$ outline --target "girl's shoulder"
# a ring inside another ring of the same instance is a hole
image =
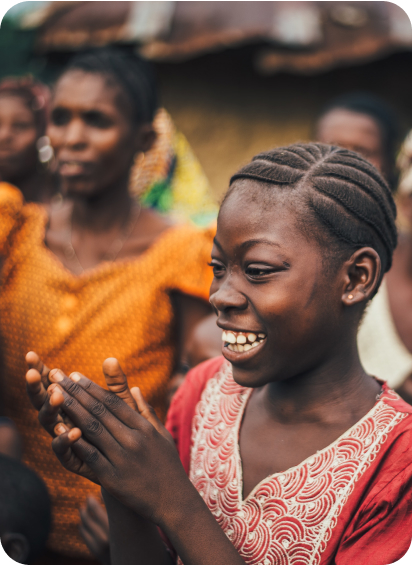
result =
[[[173,437],[180,455],[181,460],[188,474],[190,459],[190,450],[192,430],[192,423],[195,413],[196,407],[208,382],[218,374],[222,366],[227,361],[221,356],[205,361],[197,366],[188,373],[184,382],[175,394],[168,412],[166,426]]]

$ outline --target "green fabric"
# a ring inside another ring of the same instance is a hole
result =
[[[171,186],[167,179],[153,184],[143,195],[141,199],[142,204],[145,206],[157,209],[158,211],[163,213],[167,212],[172,208],[173,202],[173,195]]]

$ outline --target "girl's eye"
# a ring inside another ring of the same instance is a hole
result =
[[[225,269],[223,265],[214,261],[211,262],[207,264],[213,268],[213,273],[216,278],[223,275]]]
[[[252,266],[248,266],[245,271],[248,276],[252,278],[261,278],[268,275],[272,274],[275,270],[272,268],[268,267]]]

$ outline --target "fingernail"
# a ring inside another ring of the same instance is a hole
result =
[[[76,382],[78,382],[81,378],[79,374],[77,373],[72,373],[69,378],[73,381]]]
[[[70,440],[76,440],[80,438],[81,436],[81,431],[77,428],[70,430],[68,436]]]
[[[65,433],[66,429],[64,425],[60,424],[56,426],[55,431],[56,434],[60,435],[64,433]]]
[[[59,382],[63,380],[63,376],[59,370],[57,370],[54,374],[50,373],[49,377],[50,379],[51,380],[55,382]]]

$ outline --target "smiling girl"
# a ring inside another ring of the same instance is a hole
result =
[[[396,242],[395,207],[388,186],[373,166],[351,151],[320,144],[300,144],[260,154],[233,177],[219,215],[212,255],[214,278],[209,296],[223,331],[223,356],[194,368],[172,402],[167,425],[171,435],[161,426],[137,389],[131,390],[138,412],[76,372],[67,379],[59,369],[49,373],[31,353],[27,379],[32,400],[40,407],[39,420],[54,437],[53,448],[64,467],[101,484],[109,514],[113,565],[171,563],[154,525],[160,526],[185,565],[333,565],[356,564],[389,565],[406,553],[412,537],[412,409],[382,382],[365,373],[359,360],[356,343],[357,329],[367,303],[377,291],[384,273],[389,269]],[[62,410],[77,427],[69,431],[61,421]],[[53,383],[46,394],[40,373]]]

